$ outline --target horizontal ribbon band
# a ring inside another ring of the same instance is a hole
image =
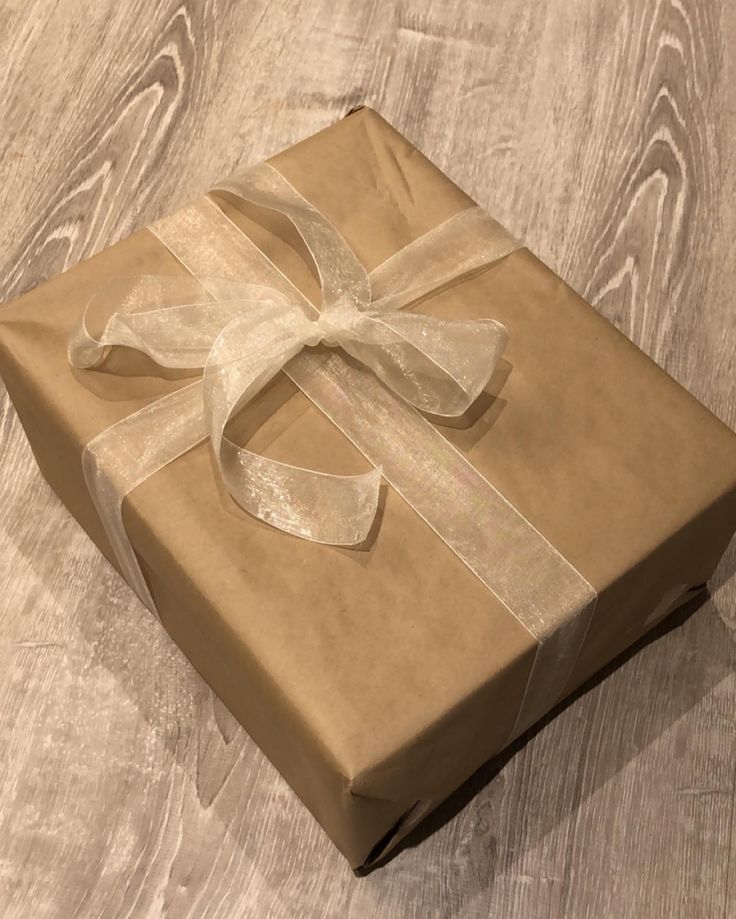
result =
[[[596,596],[591,586],[419,412],[448,416],[462,414],[484,388],[506,343],[506,330],[494,320],[447,320],[400,309],[515,250],[519,244],[478,207],[471,207],[422,236],[368,274],[337,229],[272,167],[263,165],[239,174],[218,188],[285,215],[298,229],[318,269],[323,298],[319,311],[210,199],[201,200],[151,228],[192,276],[134,278],[97,296],[112,313],[99,337],[91,335],[84,316],[70,343],[70,359],[76,367],[97,367],[111,346],[133,346],[166,367],[203,370],[201,379],[157,401],[101,433],[86,446],[82,460],[86,479],[125,577],[151,609],[154,605],[122,521],[122,499],[138,484],[209,436],[220,475],[236,501],[250,513],[292,534],[320,542],[354,545],[366,538],[376,511],[381,474],[527,629],[539,646],[515,734],[539,717],[562,690],[583,639]],[[235,444],[225,434],[227,421],[281,369],[375,466],[359,476],[337,476],[276,462]]]

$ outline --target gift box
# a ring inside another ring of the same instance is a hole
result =
[[[475,223],[479,257],[468,258],[460,243],[418,249],[401,312],[447,320],[494,320],[508,331],[508,344],[489,381],[467,410],[452,418],[412,408],[356,354],[336,349],[325,330],[247,402],[228,429],[233,442],[271,460],[342,476],[382,472],[378,514],[358,545],[337,545],[293,535],[272,505],[273,525],[237,505],[215,471],[211,446],[205,439],[130,488],[121,513],[152,607],[184,653],[261,747],[354,867],[372,865],[481,765],[660,620],[705,587],[736,526],[736,436],[524,248],[488,220]],[[238,179],[21,297],[0,311],[0,370],[44,476],[111,563],[126,571],[83,463],[90,444],[118,423],[192,383],[186,371],[164,371],[148,356],[125,347],[107,349],[100,365],[72,366],[67,352],[87,303],[117,296],[122,278],[212,278],[267,285],[242,247],[249,239],[310,303],[320,304],[320,273],[293,222],[256,195],[242,196]],[[371,277],[377,298],[392,256],[473,208],[473,202],[374,111],[362,108],[269,161],[302,203],[334,226]],[[422,274],[448,255],[457,262],[452,277],[427,285]],[[347,524],[350,514],[315,500],[314,513]],[[139,457],[120,443],[119,466],[135,469]],[[154,425],[149,440],[165,436]]]

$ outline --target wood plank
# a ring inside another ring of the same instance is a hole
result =
[[[0,190],[0,297],[15,296],[198,194],[239,163],[255,162],[329,123],[361,100],[373,105],[728,424],[736,425],[736,313],[733,307],[736,159],[730,140],[736,127],[736,12],[722,0],[508,3],[435,1],[397,8],[380,2],[183,2],[75,4],[12,0],[3,7],[0,156],[5,174]],[[95,550],[41,479],[6,396],[0,417],[0,907],[4,916],[347,917],[726,917],[736,912],[736,553],[732,547],[714,579],[711,600],[661,633],[462,789],[391,863],[365,878],[355,878],[287,786]]]

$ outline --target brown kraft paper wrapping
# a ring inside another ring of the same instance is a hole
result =
[[[216,483],[207,444],[201,444],[134,490],[125,501],[125,520],[165,628],[307,805],[354,868],[374,861],[509,740],[536,651],[531,636],[400,497],[389,488],[373,538],[360,550],[318,545],[286,535],[244,514]],[[564,696],[643,634],[710,577],[736,525],[736,436],[527,251],[523,249],[423,301],[417,308],[436,315],[498,318],[511,332],[505,360],[469,417],[442,432],[596,589],[600,598]],[[67,338],[90,294],[112,278],[147,273],[174,274],[183,268],[147,229],[23,296],[0,311],[0,370],[44,476],[110,561],[114,561],[82,478],[82,447],[102,430],[183,382],[130,352],[112,354],[104,372],[72,370],[67,361]],[[374,112],[364,108],[272,159],[272,164],[337,226],[368,269],[470,203],[468,197]],[[294,464],[340,473],[365,472],[368,464],[343,435],[282,374],[242,413],[236,424],[253,449]],[[282,219],[224,195],[215,201],[315,303],[320,301],[318,281],[295,231]]]

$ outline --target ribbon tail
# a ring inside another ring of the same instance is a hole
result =
[[[123,521],[122,507],[125,496],[137,486],[208,436],[203,413],[202,381],[199,380],[152,403],[103,431],[88,443],[83,452],[82,465],[85,480],[109,541],[124,577],[142,601],[155,613],[155,605]]]
[[[296,307],[282,312],[275,311],[267,322],[243,313],[225,327],[211,350],[203,375],[205,414],[215,460],[224,484],[236,502],[247,512],[282,531],[319,543],[350,546],[362,543],[368,536],[378,508],[381,471],[375,468],[359,475],[337,475],[299,467],[263,456],[235,443],[225,435],[225,426],[233,416],[300,352],[314,331],[314,325]]]
[[[378,510],[381,470],[376,468],[366,473],[351,476],[331,474],[290,465],[260,455],[223,438],[220,455],[221,475],[232,497],[244,510],[281,531],[318,543],[340,546],[355,546],[366,542]]]

